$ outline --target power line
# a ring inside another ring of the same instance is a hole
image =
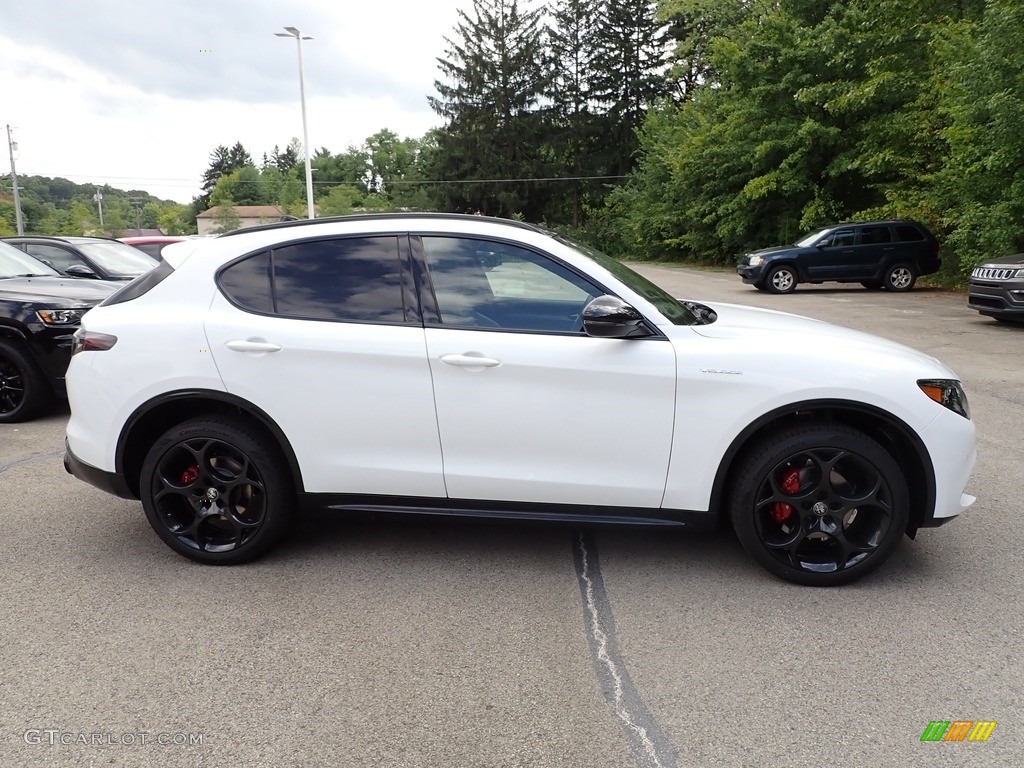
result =
[[[627,175],[595,175],[591,176],[535,177],[475,179],[458,179],[418,180],[398,179],[385,182],[385,186],[402,185],[489,184],[503,183],[617,180],[631,178]],[[185,179],[164,179],[160,178],[107,176],[100,174],[71,174],[52,177],[70,179],[77,178],[94,179],[98,177],[108,180],[131,181],[138,183],[145,182],[155,186],[200,188],[197,184]],[[314,185],[334,185],[347,184],[358,187],[362,182],[323,180],[313,182]],[[281,182],[274,180],[254,179],[238,182],[245,184],[272,184]],[[187,183],[168,183],[170,182],[189,182]]]

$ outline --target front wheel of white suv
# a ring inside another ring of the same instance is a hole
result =
[[[811,586],[832,586],[852,582],[880,566],[891,554],[906,530],[909,512],[909,492],[899,465],[883,447],[862,432],[844,425],[821,423],[787,429],[766,437],[740,460],[730,506],[732,524],[743,547],[765,568],[784,580]]]
[[[140,480],[140,495],[147,518],[159,537],[179,554],[201,563],[219,565],[237,564],[260,557],[286,534],[294,503],[292,484],[276,446],[250,425],[238,420],[213,416],[186,421],[170,429],[154,443],[143,464]]]

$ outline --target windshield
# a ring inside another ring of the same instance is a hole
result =
[[[692,325],[699,324],[697,317],[686,307],[661,288],[650,281],[609,256],[587,245],[560,234],[552,233],[555,239],[583,253],[610,272],[618,279],[632,290],[654,305],[663,316],[675,325]]]
[[[60,276],[59,273],[36,259],[23,252],[19,249],[6,243],[0,242],[0,279],[25,276]]]
[[[816,230],[797,242],[795,245],[801,247],[810,247],[816,244],[831,228],[823,228]]]
[[[158,261],[132,246],[117,242],[79,242],[75,243],[76,247],[103,270],[111,275],[119,277],[134,277],[144,274],[157,265]]]

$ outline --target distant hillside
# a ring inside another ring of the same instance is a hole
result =
[[[169,234],[195,233],[194,221],[189,222],[190,207],[158,198],[143,190],[125,190],[105,185],[77,184],[67,179],[19,175],[19,183],[25,234],[106,234],[117,237],[128,228],[157,228]],[[16,233],[16,224],[11,175],[0,176],[0,236]],[[95,199],[96,193],[102,194],[102,202]],[[102,225],[99,202],[102,203]]]

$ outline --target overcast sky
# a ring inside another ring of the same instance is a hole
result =
[[[310,146],[338,153],[386,127],[405,137],[418,137],[441,122],[425,101],[439,75],[435,58],[442,57],[457,20],[457,10],[471,8],[471,0],[177,0],[4,0],[0,18],[0,131],[10,123],[19,149],[14,158],[19,174],[64,177],[78,183],[108,183],[113,187],[144,189],[160,197],[186,202],[199,193],[200,179],[214,147],[241,141],[257,162],[276,145],[282,148],[302,133],[296,41],[273,36],[289,25],[314,38],[303,45]],[[10,171],[4,130],[0,170]]]

